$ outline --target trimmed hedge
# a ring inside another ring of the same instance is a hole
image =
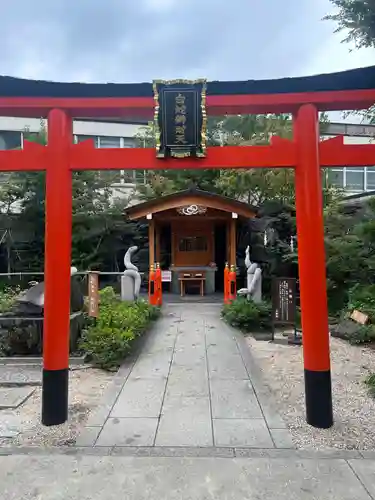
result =
[[[222,312],[222,316],[225,321],[232,326],[246,333],[265,331],[270,331],[272,327],[271,320],[271,306],[268,302],[256,303],[244,297],[240,297],[228,304],[224,305]]]
[[[84,330],[81,342],[80,347],[84,352],[88,361],[101,368],[109,370],[115,369],[119,366],[130,350],[136,338],[142,335],[147,329],[152,321],[158,318],[161,309],[149,305],[145,300],[139,300],[135,302],[122,302],[110,286],[100,291],[99,315],[96,320],[90,320],[89,326]]]

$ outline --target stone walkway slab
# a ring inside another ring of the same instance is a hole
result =
[[[6,388],[0,388],[0,410],[7,409],[16,409],[28,399],[32,394],[35,390],[35,388],[25,387],[10,387]]]
[[[42,368],[39,366],[32,366],[28,367],[15,365],[0,365],[0,386],[11,386],[19,386],[24,385],[37,386],[41,385],[42,381]]]
[[[249,380],[226,380],[214,379],[210,381],[211,389],[211,393],[212,415],[214,419],[218,418],[229,419],[227,418],[244,419],[263,418],[262,412],[254,391]]]
[[[139,379],[162,378],[167,378],[169,373],[171,361],[173,353],[172,351],[168,352],[161,351],[150,354],[141,355],[136,362],[132,371],[129,377],[130,379],[141,378]]]
[[[293,448],[293,443],[285,424],[272,406],[272,402],[255,366],[248,348],[241,335],[223,323],[220,317],[220,308],[214,304],[186,304],[164,306],[162,318],[155,325],[138,357],[132,365],[124,369],[125,379],[117,381],[111,406],[107,398],[100,414],[102,421],[96,420],[78,437],[79,446],[118,447],[168,447],[213,448],[211,447],[254,449]]]
[[[158,418],[109,418],[97,441],[97,446],[153,446],[158,423]]]
[[[13,438],[17,436],[21,431],[21,418],[10,411],[4,410],[0,412],[0,438]]]
[[[164,403],[158,431],[155,443],[158,446],[212,446],[213,442],[211,422],[210,405],[209,397],[186,397],[175,396],[171,397],[167,397]]]
[[[122,390],[113,409],[110,414],[111,417],[124,418],[159,418],[166,385],[166,378],[152,379],[129,379]]]
[[[375,462],[368,460],[350,460],[349,464],[352,469],[364,486],[371,497],[375,499]]]
[[[261,419],[214,419],[213,423],[214,429],[214,435],[215,445],[219,447],[227,446],[230,447],[241,447],[264,448],[273,448],[274,446],[269,430],[264,420],[260,418]]]

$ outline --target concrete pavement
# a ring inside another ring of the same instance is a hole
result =
[[[298,451],[288,450],[272,450],[276,454],[281,451],[281,456],[277,458],[262,457],[258,458],[199,458],[111,456],[95,454],[52,454],[12,455],[0,458],[1,500],[117,500],[121,499],[142,500],[213,500],[354,500],[369,500],[375,498],[375,460],[326,458],[318,455],[307,458],[298,457]],[[100,448],[91,448],[90,452],[100,452]],[[256,450],[250,452],[256,455]]]

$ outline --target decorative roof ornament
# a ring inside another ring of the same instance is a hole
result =
[[[177,212],[181,215],[191,216],[192,215],[202,215],[206,213],[208,208],[200,205],[187,205],[189,206],[185,206],[179,207],[177,208]]]

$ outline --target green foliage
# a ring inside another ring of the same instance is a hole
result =
[[[146,184],[140,184],[136,187],[142,198],[147,199],[155,198],[175,192],[187,189],[193,186],[200,189],[221,194],[253,204],[258,204],[267,199],[275,199],[287,202],[294,201],[294,169],[237,169],[205,170],[163,170],[148,172]],[[269,144],[273,135],[286,138],[292,138],[292,123],[291,116],[286,114],[274,115],[269,114],[265,115],[245,115],[218,117],[209,117],[207,135],[209,146],[240,145],[261,145]],[[140,147],[155,147],[153,124],[143,128],[136,138]],[[323,113],[320,118],[322,131],[327,123],[327,116]]]
[[[353,288],[349,290],[349,298],[348,307],[349,311],[358,310],[368,315],[370,321],[375,321],[375,284],[366,285],[356,284]]]
[[[221,171],[215,186],[225,195],[236,199],[243,200],[251,204],[261,204],[267,199],[279,200],[285,202],[289,202],[294,199],[294,173],[292,169],[227,169]],[[245,115],[236,117],[232,116],[226,117],[221,123],[221,135],[225,140],[225,144],[250,145],[268,145],[273,135],[290,139],[292,135],[292,123],[289,115]]]
[[[356,49],[367,48],[375,48],[375,4],[374,0],[330,0],[338,10],[333,14],[328,15],[323,19],[334,21],[337,26],[335,32],[344,32],[346,35],[342,42],[347,43],[354,42]],[[372,106],[368,109],[345,113],[345,116],[352,115],[360,116],[365,123],[375,124],[375,106]]]
[[[139,224],[127,221],[124,215],[124,210],[130,200],[125,198],[113,201],[112,186],[117,179],[118,173],[110,171],[81,171],[73,173],[73,210],[72,233],[72,262],[79,269],[99,269],[103,271],[118,271],[123,265],[123,256],[127,248],[132,245],[144,246],[145,238]],[[0,193],[0,203],[2,207],[2,214],[0,218],[0,227],[4,253],[2,261],[8,272],[27,271],[39,271],[43,268],[44,246],[45,172],[14,172],[9,174],[1,174]],[[38,134],[26,135],[25,139],[44,144],[47,140],[45,130],[43,126]]]
[[[41,325],[31,321],[20,321],[9,323],[7,327],[2,327],[0,330],[0,355],[3,356],[40,355],[42,351],[42,346]]]
[[[225,321],[232,326],[237,328],[246,333],[257,332],[271,329],[271,305],[266,302],[263,302],[259,304],[254,303],[252,300],[248,300],[244,297],[240,297],[230,303],[223,306],[222,312],[222,316]]]
[[[4,288],[0,293],[0,313],[8,312],[14,303],[17,296],[19,295],[20,291],[19,287],[4,287]]]
[[[335,316],[340,313],[342,309],[354,308],[354,304],[359,304],[359,299],[364,304],[366,294],[370,294],[364,307],[372,307],[368,301],[373,293],[372,285],[374,284],[373,271],[375,267],[375,232],[374,228],[375,208],[374,201],[370,200],[363,208],[356,210],[349,210],[345,205],[334,204],[325,210],[325,233],[328,301],[330,313]]]
[[[371,397],[375,398],[375,373],[371,373],[365,380],[364,382],[368,389],[368,392]]]
[[[353,345],[364,344],[375,342],[375,325],[370,324],[368,325],[361,325],[355,332],[348,335],[346,339],[349,343]]]
[[[325,20],[333,20],[337,25],[335,32],[340,32],[344,31],[346,35],[342,42],[354,42],[357,48],[370,47],[375,47],[375,2],[372,0],[331,0],[331,3],[339,10],[332,14],[325,16]]]
[[[111,287],[107,287],[100,292],[100,299],[99,316],[97,320],[93,320],[84,332],[80,346],[92,363],[104,369],[112,369],[118,367],[130,350],[134,340],[145,332],[151,321],[155,320],[159,314],[159,309],[149,305],[147,302],[140,300],[136,302],[122,302],[116,295],[114,291]]]
[[[148,171],[146,177],[146,183],[138,183],[137,188],[141,198],[146,199],[156,198],[194,187],[212,192],[218,191],[215,186],[219,173],[217,170],[203,169],[205,170],[194,170],[184,169],[182,170],[168,170]],[[136,138],[139,147],[155,148],[154,122],[150,122],[147,127],[142,127]]]

